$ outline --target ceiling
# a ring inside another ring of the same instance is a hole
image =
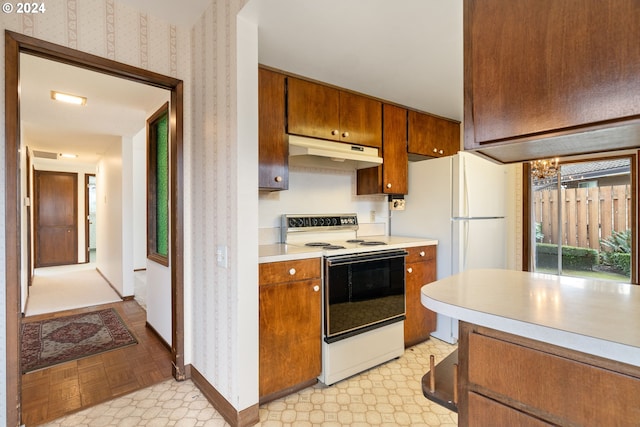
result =
[[[240,14],[258,24],[259,63],[445,117],[462,120],[463,101],[462,30],[462,0],[322,0],[250,0]],[[115,136],[131,136],[144,127],[146,118],[169,99],[168,91],[22,54],[21,59],[21,116],[24,123],[23,134],[33,149],[61,152],[75,152],[83,157],[77,160],[94,164]],[[191,27],[213,0],[193,0],[186,2],[171,0],[119,0],[136,8],[147,11],[170,22]],[[61,104],[50,99],[51,89],[88,97],[87,105],[83,107]]]
[[[114,140],[119,141],[121,137],[131,137],[145,127],[147,118],[169,100],[169,91],[119,78],[113,77],[26,54],[20,54],[20,105],[23,137],[32,150],[58,153],[72,153],[78,155],[77,162],[95,164]],[[52,100],[50,94],[52,90],[87,97],[87,103],[83,106],[68,104]]]
[[[251,0],[242,12],[259,24],[259,62],[279,69],[394,102],[416,109],[461,121],[463,114],[463,61],[462,0],[325,0],[321,1],[301,0]]]

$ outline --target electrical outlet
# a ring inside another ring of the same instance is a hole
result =
[[[405,210],[405,200],[403,199],[394,199],[389,202],[389,206],[390,210]]]

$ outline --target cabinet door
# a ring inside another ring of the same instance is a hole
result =
[[[409,251],[408,260],[419,258],[424,258],[424,261],[412,262],[407,262],[406,267],[406,308],[405,331],[405,347],[409,347],[416,344],[429,339],[431,332],[436,328],[436,314],[432,311],[424,307],[421,302],[421,289],[424,285],[432,282],[436,280],[436,246],[426,246],[418,249],[412,248]]]
[[[258,126],[259,138],[259,189],[264,190],[288,190],[288,142],[285,130],[285,76],[265,69],[259,68],[258,100],[259,120]]]
[[[381,102],[371,98],[347,92],[340,91],[340,141],[355,144],[369,146],[378,148],[382,148],[382,106]]]
[[[521,137],[536,136],[563,131],[569,133],[584,130],[586,126],[639,117],[640,111],[639,75],[640,71],[640,50],[637,42],[640,38],[640,3],[636,0],[480,0],[465,0],[464,12],[465,62],[465,147],[471,148]],[[580,152],[580,147],[567,147],[563,145],[554,152]]]
[[[316,378],[321,372],[321,304],[320,280],[316,279],[265,285],[260,285],[259,302],[259,396],[263,397],[268,395]]]
[[[445,119],[414,111],[409,111],[409,121],[408,150],[409,154],[413,154],[421,156],[438,157],[454,155],[460,150],[460,126],[459,122]]]
[[[338,141],[340,140],[340,120],[339,115],[340,99],[339,90],[330,87],[294,78],[288,76],[287,83],[288,120],[287,125],[287,133]]]
[[[407,110],[399,107],[383,104],[383,145],[382,150],[383,164],[377,167],[362,169],[357,171],[357,194],[408,194],[408,165],[407,142]]]

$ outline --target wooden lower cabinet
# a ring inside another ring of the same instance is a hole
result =
[[[470,392],[468,395],[468,404],[469,412],[475,414],[469,420],[469,427],[506,426],[529,427],[539,427],[552,426],[552,424],[547,423],[508,406],[497,402],[478,394]]]
[[[429,339],[431,333],[436,327],[436,314],[422,305],[421,300],[421,289],[424,285],[432,282],[436,280],[436,251],[437,247],[435,245],[407,248],[405,283],[406,293],[406,316],[404,330],[404,339],[405,347],[409,347]]]
[[[321,372],[321,280],[320,276],[321,262],[319,257],[311,259],[260,264],[259,317],[259,391],[260,403],[268,402],[314,382]]]
[[[640,368],[494,330],[461,322],[458,354],[460,374],[459,395],[459,426],[491,425],[495,427],[520,425],[533,426],[556,425],[605,426],[625,426],[638,425],[640,418],[640,406],[637,401],[640,394]]]

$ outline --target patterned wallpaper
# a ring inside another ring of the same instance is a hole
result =
[[[238,270],[250,267],[241,265],[243,260],[252,261],[249,253],[240,259],[237,255],[240,211],[239,186],[245,185],[254,188],[256,180],[249,179],[245,182],[237,180],[243,159],[238,158],[237,108],[236,16],[246,0],[213,1],[193,29],[191,35],[191,50],[193,129],[190,178],[192,182],[191,236],[193,240],[192,315],[192,341],[204,344],[193,347],[192,364],[239,410],[257,402],[257,370],[253,379],[253,390],[242,386],[257,361],[257,325],[240,315],[249,303],[239,295],[248,287],[257,296],[257,273],[253,283],[246,283],[240,279]],[[228,246],[228,268],[220,268],[215,263],[217,245]],[[254,354],[247,366],[243,366],[242,358],[248,356],[239,350],[246,345],[240,340],[252,340],[255,335],[255,342],[248,343]],[[257,319],[257,305],[254,309]],[[255,244],[257,249],[257,231]]]

